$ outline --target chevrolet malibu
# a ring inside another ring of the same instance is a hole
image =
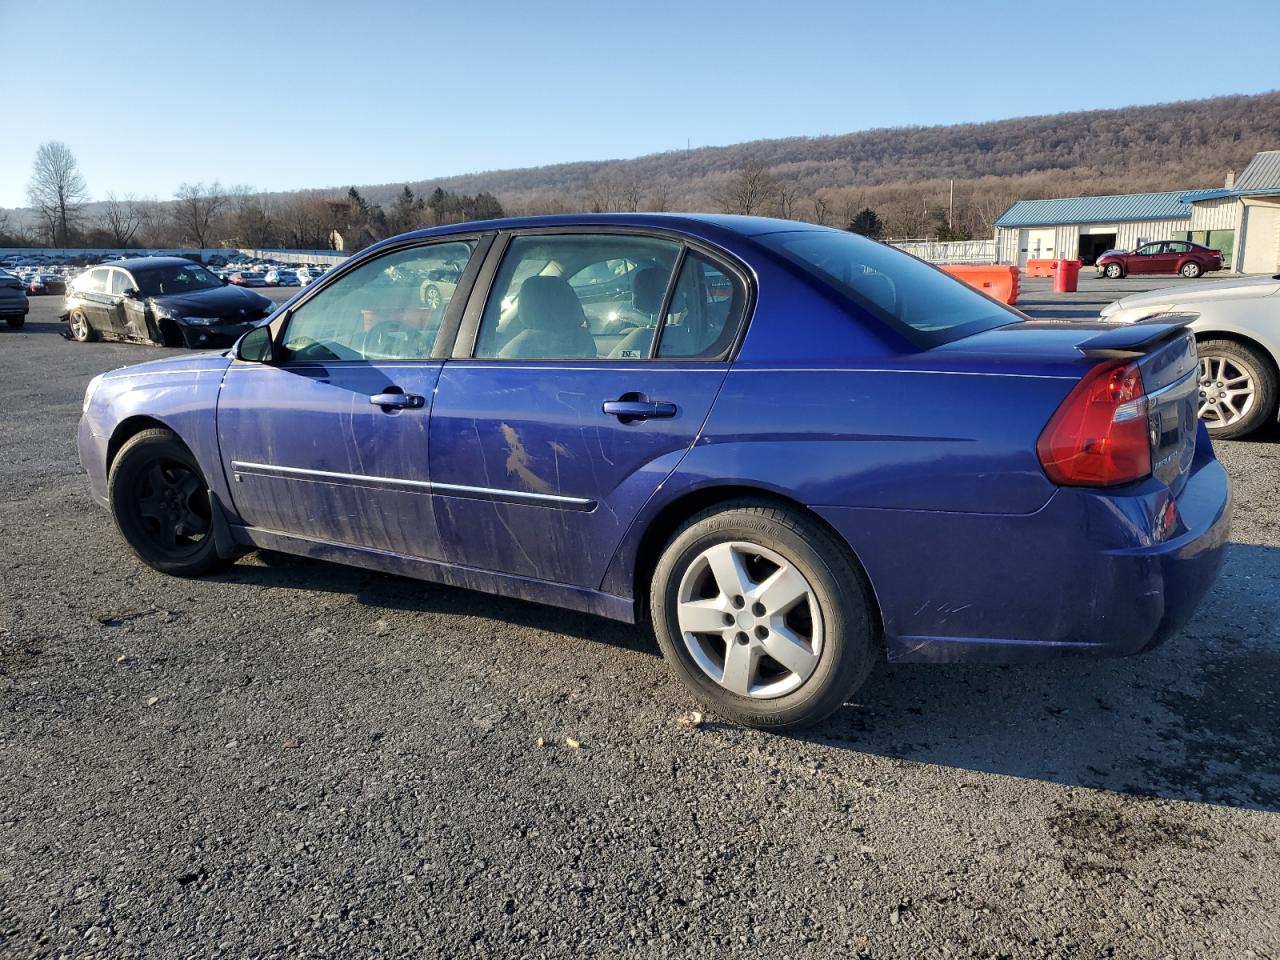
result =
[[[368,248],[308,287],[229,350],[154,361],[96,376],[87,387],[77,442],[95,500],[110,509],[123,539],[146,564],[173,576],[202,576],[254,548],[289,552],[653,625],[663,655],[694,695],[724,717],[779,730],[818,721],[852,697],[882,654],[895,661],[1003,660],[1054,654],[1117,656],[1149,650],[1185,625],[1218,573],[1228,532],[1231,491],[1197,414],[1197,352],[1183,315],[1124,325],[1034,322],[904,253],[843,231],[757,218],[635,214],[505,220],[415,232]],[[436,271],[459,269],[456,283],[423,294]]]

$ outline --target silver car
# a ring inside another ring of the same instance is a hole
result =
[[[1191,288],[1181,285],[1131,295],[1109,305],[1101,311],[1102,320],[1130,323],[1156,314],[1175,312],[1194,313],[1199,316],[1191,325],[1198,344],[1200,371],[1199,413],[1213,438],[1241,437],[1277,419],[1280,384],[1280,275],[1204,283]]]

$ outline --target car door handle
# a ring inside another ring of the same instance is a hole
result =
[[[637,399],[606,400],[601,407],[605,414],[616,416],[623,422],[655,418],[673,418],[678,410],[676,404],[664,401],[653,401]]]
[[[387,409],[395,408],[406,409],[418,409],[425,406],[425,398],[419,395],[407,394],[401,392],[384,392],[371,396],[369,400],[371,404]]]

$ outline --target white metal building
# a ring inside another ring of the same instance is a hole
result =
[[[1081,259],[1090,264],[1106,249],[1134,250],[1141,242],[1160,240],[1189,240],[1222,250],[1227,269],[1239,273],[1280,273],[1280,150],[1258,153],[1237,180],[1228,176],[1225,188],[1107,196],[1017,201],[995,221],[998,262],[1025,266],[1028,259]]]

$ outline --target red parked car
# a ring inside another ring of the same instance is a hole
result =
[[[1158,274],[1181,275],[1189,279],[1199,277],[1202,273],[1220,270],[1222,266],[1222,256],[1221,251],[1186,241],[1157,241],[1144,244],[1133,252],[1108,251],[1097,259],[1096,266],[1100,274],[1112,279],[1117,279],[1130,274]]]
[[[260,274],[245,272],[234,272],[228,278],[228,282],[231,284],[244,287],[261,287],[266,285],[265,278]]]

